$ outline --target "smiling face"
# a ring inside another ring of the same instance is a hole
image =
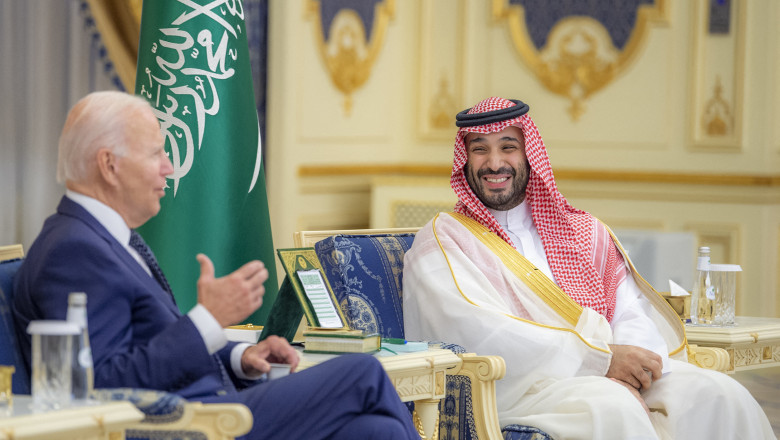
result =
[[[173,173],[173,166],[163,150],[165,139],[160,130],[158,121],[150,109],[143,108],[135,113],[133,122],[127,126],[128,133],[126,137],[128,141],[125,155],[118,158],[116,170],[118,185],[117,197],[115,209],[121,214],[130,227],[138,227],[158,213],[160,209],[160,199],[165,195],[166,181],[166,176]]]
[[[519,205],[525,199],[525,191],[530,174],[530,167],[526,157],[524,139],[521,129],[515,126],[511,126],[499,132],[486,134],[478,133],[468,133],[464,140],[468,157],[464,172],[470,187],[486,207],[497,210],[509,210]]]

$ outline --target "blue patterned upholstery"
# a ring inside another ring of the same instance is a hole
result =
[[[383,337],[404,339],[402,282],[404,253],[411,247],[415,235],[411,234],[340,235],[334,235],[315,243],[315,249],[324,271],[350,327],[378,333]],[[447,376],[447,395],[440,403],[440,418],[439,439],[444,440],[469,440],[476,437],[471,407],[470,380],[464,376]],[[463,347],[441,343],[442,347],[451,349],[457,353],[464,353]],[[413,409],[412,404],[406,405]]]
[[[502,431],[504,440],[553,440],[553,438],[538,428],[522,425],[512,424],[514,425],[508,425],[502,428]]]
[[[207,440],[207,436],[201,432],[188,430],[155,430],[154,425],[173,423],[180,419],[184,413],[184,407],[186,400],[174,394],[153,390],[129,388],[115,388],[111,389],[97,389],[92,392],[91,397],[100,402],[115,401],[131,401],[144,415],[143,423],[150,425],[142,430],[136,429],[127,429],[125,435],[126,440],[158,440]]]
[[[383,337],[404,339],[402,278],[404,253],[412,246],[414,234],[333,235],[316,243],[314,247],[324,271],[350,327],[378,333]],[[447,393],[440,403],[439,440],[469,440],[477,438],[472,409],[471,384],[469,377],[461,375],[447,375]],[[516,440],[534,440],[551,439],[546,434],[536,428],[513,425],[504,430],[504,438]],[[466,352],[461,346],[441,342],[441,347],[450,349],[457,353]]]
[[[390,235],[334,235],[315,244],[315,249],[330,284],[351,328],[381,333],[382,337],[395,338],[404,338],[402,299],[402,285],[403,257],[413,242],[414,234],[404,234]]]
[[[477,439],[474,420],[474,415],[472,407],[471,388],[471,382],[469,377],[462,375],[448,375],[446,379],[446,394],[439,405],[439,440],[466,440]]]
[[[12,393],[17,394],[30,394],[30,379],[18,349],[11,308],[13,301],[13,278],[24,259],[14,259],[0,262],[0,322],[0,357],[0,365],[11,365],[15,367],[15,371],[12,377]]]
[[[186,400],[177,395],[165,392],[154,390],[130,388],[112,388],[108,389],[97,389],[92,392],[90,396],[94,399],[101,402],[114,401],[129,401],[135,405],[140,411],[144,413],[144,422],[157,424],[174,422],[180,418],[184,412],[184,406]]]

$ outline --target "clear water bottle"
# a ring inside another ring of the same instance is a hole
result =
[[[72,368],[72,393],[73,399],[79,399],[83,400],[88,398],[93,388],[93,362],[89,340],[89,336],[87,324],[87,310],[86,306],[87,298],[86,294],[82,292],[74,292],[69,294],[66,320],[75,324],[79,327],[80,331],[76,341],[73,345]]]
[[[711,325],[713,322],[713,306],[715,298],[714,286],[712,284],[710,273],[711,260],[710,259],[710,247],[703,246],[699,248],[697,261],[696,274],[693,289],[691,293],[691,302],[690,306],[691,316],[691,323],[695,325]]]

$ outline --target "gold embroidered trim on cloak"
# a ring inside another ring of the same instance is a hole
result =
[[[604,353],[611,354],[611,350],[599,347],[592,344],[576,331],[572,328],[557,327],[543,324],[530,320],[518,317],[510,314],[504,313],[504,315],[512,319],[540,327],[555,330],[568,332],[577,336],[580,341],[590,348]],[[465,295],[458,283],[446,252],[443,247],[436,231],[436,222],[440,214],[436,214],[432,221],[432,231],[439,247],[446,261],[456,287],[463,298],[471,304],[477,307],[481,307]],[[458,214],[453,212],[448,214],[454,218]],[[493,233],[486,230],[485,232],[491,234]],[[582,310],[581,306],[575,303]],[[571,325],[577,325],[576,322]],[[500,240],[502,240],[496,236]]]
[[[664,318],[668,318],[669,311],[674,314],[673,322],[669,322],[672,326],[675,319],[679,325],[676,328],[676,334],[682,337],[682,344],[669,352],[669,356],[672,357],[687,347],[687,336],[684,327],[677,314],[671,306],[654,287],[641,276],[638,272],[619,241],[610,228],[599,220],[605,227],[619,251],[628,265],[637,284],[644,293],[648,288],[663,301],[667,313],[663,313]],[[646,289],[641,289],[643,284]]]
[[[484,244],[519,278],[527,285],[550,307],[569,322],[572,326],[576,326],[583,308],[570,297],[547,276],[514,248],[480,223],[469,217],[456,213],[450,213],[452,217],[457,220]]]

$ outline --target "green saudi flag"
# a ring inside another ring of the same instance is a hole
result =
[[[201,270],[195,256],[203,252],[213,260],[217,277],[226,275],[254,258],[263,261],[270,272],[262,307],[246,321],[255,324],[264,324],[278,289],[261,151],[257,112],[255,104],[242,2],[233,0],[144,0],[143,7],[135,93],[147,99],[153,106],[166,139],[165,149],[174,167],[159,214],[138,230],[153,250],[174,292],[180,310],[185,313],[197,303],[196,284]]]

